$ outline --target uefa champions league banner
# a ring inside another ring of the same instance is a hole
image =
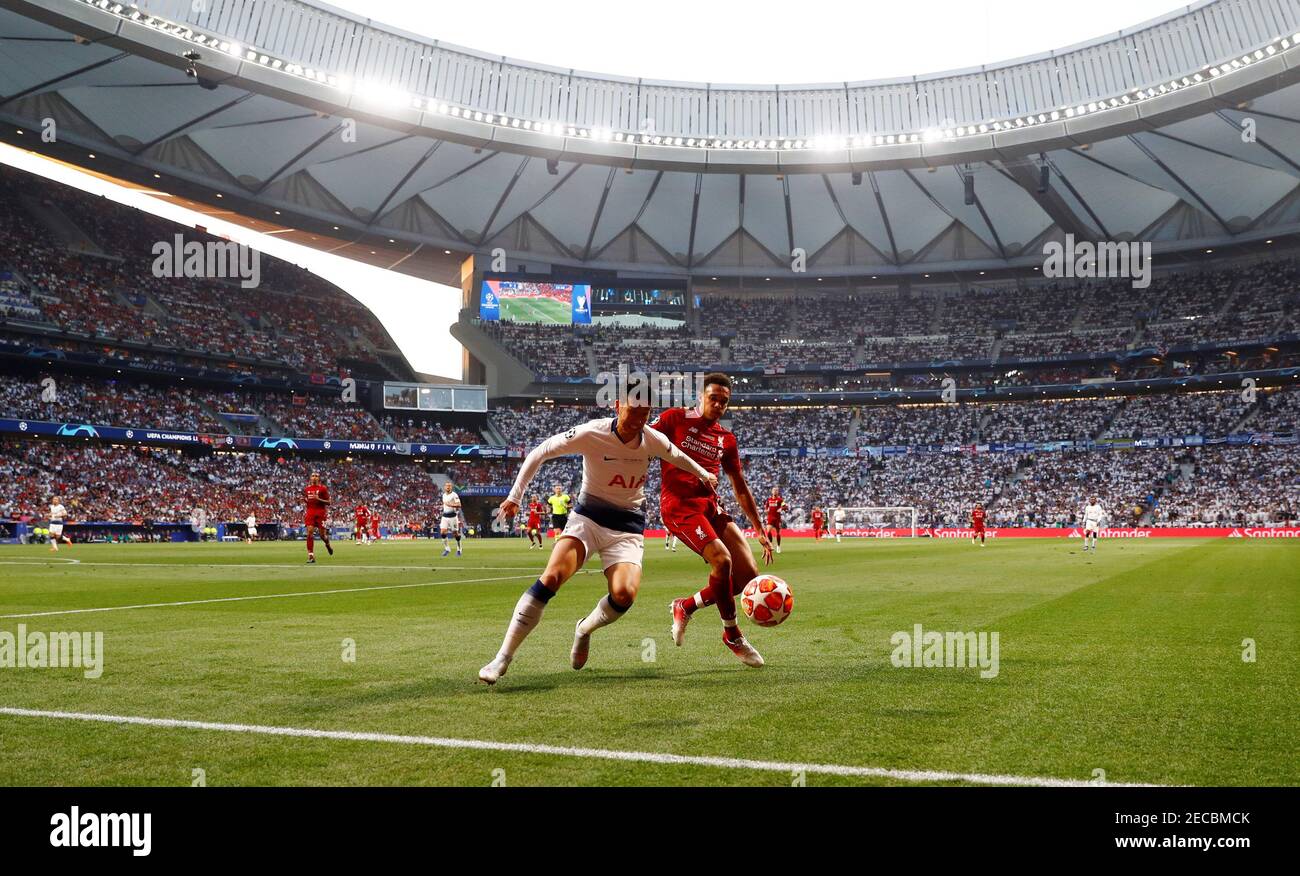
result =
[[[156,446],[208,445],[216,448],[245,451],[311,451],[334,454],[422,456],[501,459],[522,457],[520,451],[501,446],[396,442],[205,434],[142,428],[132,428],[80,423],[62,423],[26,420],[0,419],[0,433],[17,437],[78,438],[108,442],[126,442]]]
[[[572,287],[571,310],[571,322],[575,325],[590,325],[592,321],[592,312],[590,286],[585,284],[577,284]]]

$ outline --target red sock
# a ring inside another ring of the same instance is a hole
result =
[[[314,551],[314,534],[312,529],[308,529],[307,534],[307,552],[311,555]]]

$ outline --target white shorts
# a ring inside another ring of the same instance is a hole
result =
[[[841,520],[840,522],[834,522],[834,529],[841,532],[844,528],[844,524]]]
[[[249,537],[257,537],[257,526],[248,526],[247,531]]]
[[[1085,524],[1084,529],[1084,533],[1085,537],[1089,535],[1099,535],[1100,527],[1099,525],[1089,525]]]
[[[440,520],[440,531],[443,533],[454,532],[459,531],[458,518],[454,517],[442,517]]]
[[[576,512],[571,512],[561,537],[573,537],[584,544],[587,559],[594,553],[600,553],[603,571],[618,563],[630,563],[643,566],[644,538],[643,533],[628,533],[607,528]]]
[[[50,535],[56,538],[62,536],[64,525],[61,523],[55,524],[51,523],[49,527]]]

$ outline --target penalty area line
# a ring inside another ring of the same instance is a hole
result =
[[[125,725],[355,742],[369,742],[455,749],[464,749],[677,766],[687,766],[793,774],[798,773],[885,779],[916,783],[961,782],[988,785],[1050,787],[1098,787],[1096,782],[1046,777],[899,769],[847,765],[769,761],[737,758],[575,747],[469,739],[244,724],[0,707],[0,715]],[[1105,783],[1109,786],[1132,787],[1121,783]]]
[[[480,583],[522,579],[536,576],[529,574],[470,579],[439,581],[313,591],[214,598],[145,604],[138,604],[0,615],[0,619],[19,619],[63,615],[95,613],[155,608],[180,607],[207,604],[358,593],[460,584]]]

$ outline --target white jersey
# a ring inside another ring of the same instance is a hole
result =
[[[837,507],[833,513],[833,521],[837,524],[843,524],[846,519],[846,511],[842,508]]]
[[[607,510],[640,517],[640,524],[644,526],[645,481],[650,462],[655,459],[665,460],[676,467],[700,477],[706,477],[708,472],[676,447],[661,433],[648,426],[643,428],[639,441],[632,445],[626,444],[616,434],[616,418],[601,418],[576,426],[561,434],[548,438],[527,455],[507,499],[521,506],[525,491],[543,462],[562,456],[578,454],[583,457],[583,479],[577,505],[574,510],[580,514]]]
[[[1083,520],[1085,528],[1100,528],[1102,521],[1106,518],[1106,514],[1103,508],[1098,504],[1088,504],[1083,511]]]
[[[245,523],[247,527],[251,530],[256,528],[257,523],[255,515],[250,514],[246,519]]]
[[[448,518],[457,516],[462,506],[460,498],[455,491],[449,493],[445,491],[442,495],[442,516]]]
[[[51,524],[62,524],[66,517],[66,509],[63,504],[58,503],[49,505],[49,520]]]

